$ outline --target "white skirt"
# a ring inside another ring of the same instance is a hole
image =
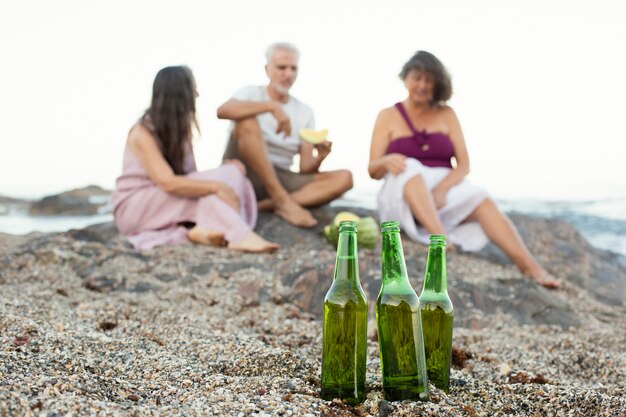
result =
[[[415,176],[421,175],[428,189],[431,190],[450,172],[451,168],[426,166],[414,158],[406,158],[406,170],[397,176],[387,173],[385,177],[385,182],[378,194],[378,209],[381,222],[386,221],[398,221],[403,232],[413,240],[428,244],[430,233],[422,226],[417,224],[409,207],[403,196],[406,183]],[[463,222],[474,211],[479,204],[489,197],[488,193],[483,189],[463,180],[462,182],[450,188],[446,196],[446,205],[437,210],[440,220],[447,234],[447,239],[465,251],[480,251],[489,241],[478,222]]]

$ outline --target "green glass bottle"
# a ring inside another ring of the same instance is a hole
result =
[[[422,294],[419,296],[427,367],[429,380],[437,387],[445,392],[449,392],[450,369],[452,346],[453,322],[454,312],[452,303],[447,291],[446,274],[446,262],[445,249],[446,243],[444,235],[431,235]]]
[[[339,229],[339,237],[333,282],[325,298],[323,324],[323,345],[321,375],[321,398],[327,400],[340,398],[349,404],[357,404],[363,402],[365,398],[366,355],[367,349],[367,298],[360,284],[359,273],[356,221],[341,221]]]
[[[400,235],[399,222],[383,222],[382,227],[382,285],[376,304],[376,313],[384,395],[386,399],[392,401],[408,399],[428,401],[429,397],[421,321],[419,300],[408,279]]]

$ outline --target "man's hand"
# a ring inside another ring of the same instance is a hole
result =
[[[386,171],[396,176],[400,174],[405,171],[406,165],[406,156],[397,153],[393,153],[387,155],[383,157],[383,165]]]
[[[314,145],[315,150],[316,149],[318,156],[317,156],[321,163],[321,161],[322,161],[330,154],[332,146],[332,142],[325,140],[325,141],[319,144]]]
[[[290,120],[288,116],[285,112],[280,104],[274,101],[275,105],[271,113],[272,113],[278,124],[277,126],[276,133],[284,132],[285,138],[291,136],[291,125]]]

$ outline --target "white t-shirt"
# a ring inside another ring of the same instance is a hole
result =
[[[276,134],[276,129],[278,124],[271,112],[267,112],[257,115],[257,119],[261,130],[262,135],[266,142],[270,161],[276,166],[287,170],[292,166],[294,156],[299,153],[301,141],[297,132],[304,128],[315,129],[314,117],[312,109],[308,106],[293,96],[289,96],[289,99],[287,103],[282,104],[283,109],[290,119],[291,125],[291,135],[286,137],[284,132]],[[243,101],[272,101],[267,92],[267,86],[247,86],[236,92],[232,97],[232,99]]]

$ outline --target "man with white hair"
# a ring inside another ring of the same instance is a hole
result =
[[[229,142],[223,159],[239,159],[245,164],[259,201],[258,206],[260,210],[272,210],[288,222],[301,227],[314,227],[318,222],[305,207],[327,203],[340,196],[352,187],[352,174],[347,170],[320,172],[318,168],[331,151],[331,142],[327,141],[314,145],[300,139],[298,133],[301,129],[314,129],[313,109],[288,93],[297,78],[299,53],[295,46],[289,43],[275,43],[268,47],[266,53],[267,62],[265,68],[269,81],[269,85],[244,87],[218,108],[217,115],[219,119],[228,119],[233,121]],[[290,170],[295,154],[300,154],[299,173]]]

